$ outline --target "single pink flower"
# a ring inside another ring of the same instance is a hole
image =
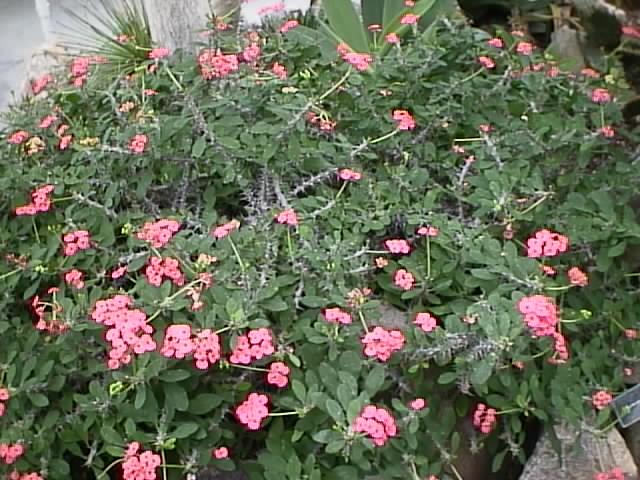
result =
[[[426,402],[424,398],[416,398],[410,402],[410,408],[416,411],[423,410],[426,406]]]
[[[437,327],[437,320],[434,316],[429,313],[422,312],[417,314],[415,319],[413,323],[419,327],[425,332],[429,333],[434,331]]]
[[[412,13],[408,13],[402,16],[400,22],[403,25],[413,25],[417,24],[420,17],[419,16]]]
[[[167,48],[161,47],[163,48],[155,48],[150,51],[148,55],[150,59],[158,60],[166,57],[170,55],[170,50]]]
[[[296,214],[293,209],[288,209],[279,213],[276,217],[276,222],[282,224],[293,226],[298,225],[298,219]]]
[[[495,68],[496,64],[495,63],[490,57],[484,56],[480,56],[479,58],[478,56],[478,61],[483,67],[487,69],[491,69]]]
[[[212,453],[212,454],[216,459],[220,460],[225,459],[229,457],[229,451],[227,447],[217,447]]]

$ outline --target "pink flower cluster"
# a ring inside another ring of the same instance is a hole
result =
[[[268,402],[269,404],[269,398],[263,394],[251,393],[245,401],[236,407],[235,413],[238,420],[250,430],[256,430],[260,429],[263,420],[268,417],[269,413]]]
[[[8,137],[7,141],[9,144],[18,145],[23,143],[30,137],[29,133],[23,130],[20,130],[13,133]]]
[[[397,109],[393,111],[392,116],[394,121],[398,122],[397,128],[404,131],[411,130],[415,129],[416,123],[412,115],[406,110]]]
[[[62,239],[64,244],[64,256],[72,256],[81,251],[91,248],[89,232],[85,230],[77,230],[77,231],[68,233],[64,235]]]
[[[32,81],[31,84],[32,92],[37,95],[46,88],[49,84],[54,82],[54,77],[50,74],[45,74]]]
[[[155,48],[150,51],[148,55],[148,58],[154,60],[158,60],[169,56],[171,51],[167,48],[163,47],[159,48]]]
[[[10,398],[10,393],[8,389],[3,387],[0,387],[0,417],[2,417],[6,411],[6,403]]]
[[[389,239],[384,242],[385,248],[390,252],[396,254],[409,254],[411,250],[411,246],[410,246],[409,242],[403,239]]]
[[[415,278],[411,273],[404,269],[400,269],[395,272],[394,277],[394,284],[399,288],[406,291],[411,290],[415,283]]]
[[[35,215],[38,213],[47,212],[51,207],[51,200],[50,196],[55,187],[52,185],[45,185],[34,190],[31,194],[31,202],[26,205],[17,207],[14,213],[18,216],[30,216]]]
[[[354,181],[352,182],[358,181],[362,178],[362,174],[358,172],[354,171],[350,169],[345,168],[338,171],[338,176],[341,180],[346,181]]]
[[[362,339],[362,343],[364,347],[364,354],[369,357],[373,357],[384,362],[388,361],[393,353],[402,349],[405,341],[404,336],[400,330],[387,330],[377,325],[373,330],[365,334]]]
[[[546,229],[543,229],[536,232],[534,236],[528,239],[526,243],[527,247],[527,256],[531,258],[550,257],[558,255],[567,251],[569,246],[569,239],[565,236]]]
[[[474,427],[484,434],[488,434],[494,429],[497,419],[496,414],[496,410],[492,408],[488,408],[485,404],[480,403],[477,406],[473,416],[473,423]]]
[[[243,60],[248,63],[253,63],[255,62],[260,58],[261,50],[257,43],[253,43],[243,49],[242,56]]]
[[[279,29],[280,33],[284,34],[293,29],[300,25],[299,24],[298,20],[288,20],[282,24]]]
[[[269,366],[269,370],[267,374],[267,382],[272,385],[282,388],[286,387],[289,381],[288,376],[290,372],[290,368],[286,364],[282,362],[274,362]]]
[[[24,446],[21,444],[14,444],[0,443],[0,460],[7,465],[15,463],[24,453]]]
[[[625,480],[625,474],[621,467],[616,467],[608,472],[599,472],[594,476],[594,480]]]
[[[601,88],[597,88],[592,91],[591,95],[591,99],[593,103],[600,104],[605,104],[610,102],[612,98],[610,93],[607,89]]]
[[[39,123],[39,128],[46,129],[50,128],[58,119],[57,115],[51,114],[49,114],[42,118]]]
[[[8,479],[9,480],[45,480],[39,474],[34,472],[30,473],[25,473],[21,474],[18,472],[14,471],[9,474]]]
[[[240,227],[240,222],[237,220],[232,220],[225,224],[218,226],[213,230],[211,234],[214,238],[219,239],[223,238],[227,236],[232,232]]]
[[[230,358],[231,363],[248,365],[254,360],[259,360],[274,353],[275,351],[272,334],[270,330],[266,328],[258,328],[260,329],[251,330],[245,335],[239,336]]]
[[[298,225],[298,220],[297,215],[293,209],[286,209],[278,214],[275,219],[277,223],[282,224],[293,226]]]
[[[35,295],[30,303],[34,313],[37,318],[35,328],[40,331],[46,331],[51,334],[60,334],[69,329],[68,325],[58,317],[58,313],[62,312],[62,308],[55,298],[49,302],[42,302],[39,296]],[[46,307],[51,307],[52,312],[47,319]],[[51,288],[48,293],[54,293],[58,288],[52,289]]]
[[[395,32],[391,32],[385,36],[385,41],[390,44],[397,45],[400,43],[400,38]]]
[[[238,71],[239,67],[239,63],[237,55],[233,54],[222,54],[219,49],[215,51],[211,49],[208,49],[201,52],[198,57],[198,63],[202,77],[206,80],[221,78],[223,78],[234,72]]]
[[[337,307],[333,308],[328,308],[323,311],[323,316],[327,322],[339,324],[352,324],[352,318],[350,314]]]
[[[277,62],[275,62],[272,67],[272,73],[281,80],[286,80],[288,76],[288,73],[285,66],[282,65]]]
[[[229,451],[227,447],[219,447],[215,449],[214,449],[212,453],[212,455],[215,459],[220,460],[221,460],[225,459],[229,457]]]
[[[128,295],[117,295],[112,298],[96,302],[90,317],[95,321],[108,327],[105,338],[112,345],[108,353],[108,359],[107,364],[110,369],[116,369],[131,362],[132,354],[141,354],[156,350],[156,344],[152,337],[153,327],[146,322],[147,316],[141,309],[131,309],[133,302]]]
[[[425,332],[429,333],[435,330],[437,326],[437,320],[434,316],[426,312],[422,312],[417,314],[415,319],[413,323],[421,328]]]
[[[485,56],[478,56],[478,61],[483,67],[487,69],[491,69],[495,68],[496,65],[494,60],[489,57]]]
[[[149,284],[158,287],[160,287],[165,277],[171,280],[176,286],[180,286],[184,285],[185,281],[184,275],[180,269],[180,265],[177,259],[169,257],[162,258],[153,256],[150,260],[145,270],[145,275]]]
[[[131,152],[135,154],[141,154],[145,151],[148,141],[147,135],[143,134],[137,134],[130,139],[128,147]]]
[[[500,49],[504,47],[504,43],[502,39],[497,37],[494,37],[487,41],[487,44],[492,47]]]
[[[400,23],[403,25],[416,25],[420,17],[418,15],[411,13],[407,13],[401,17]]]
[[[352,51],[348,45],[342,43],[337,46],[337,51],[341,58],[346,62],[350,64],[359,71],[364,71],[368,69],[373,60],[372,55],[365,53],[357,53]]]
[[[70,70],[72,78],[71,82],[75,87],[80,87],[84,84],[88,77],[90,61],[89,57],[75,57],[70,65]]]
[[[162,463],[160,455],[155,454],[151,451],[140,451],[140,444],[137,442],[133,442],[128,445],[122,466],[123,470],[123,480],[156,480],[156,470]]]
[[[553,358],[549,359],[549,362],[553,364],[561,364],[566,362],[569,358],[569,354],[565,337],[559,332],[553,332],[554,346],[554,354]]]
[[[439,235],[439,230],[437,227],[429,226],[423,226],[417,229],[417,236],[435,237]]]
[[[81,289],[85,287],[84,278],[84,273],[77,269],[73,269],[65,273],[64,278],[65,283],[77,289]]]
[[[534,47],[532,43],[522,41],[517,43],[516,48],[516,52],[521,55],[527,55],[527,56],[532,54]]]
[[[594,393],[591,398],[592,404],[597,410],[602,410],[608,406],[613,399],[612,395],[608,391],[604,390],[601,390]]]
[[[583,272],[580,268],[576,267],[572,267],[567,273],[570,283],[575,286],[583,287],[587,286],[589,281],[587,276],[585,272]]]
[[[551,298],[540,295],[532,295],[534,296],[524,297],[518,302],[518,310],[523,316],[523,320],[527,326],[532,332],[535,337],[554,336],[558,322],[557,309],[555,304]]]
[[[156,222],[146,222],[140,231],[136,235],[138,239],[149,242],[154,248],[161,248],[165,246],[179,230],[180,225],[176,220],[162,219]]]
[[[170,358],[183,359],[192,354],[195,361],[196,368],[203,370],[207,369],[221,358],[221,349],[219,336],[210,329],[203,330],[194,335],[190,325],[182,324],[170,325],[166,330],[163,344],[160,351],[163,356]]]
[[[313,112],[308,112],[305,116],[305,120],[312,125],[317,126],[321,131],[326,132],[330,132],[334,131],[337,123],[334,121],[330,120],[324,116],[317,114]]]
[[[395,420],[388,410],[372,405],[366,405],[363,409],[359,416],[355,418],[352,428],[354,432],[364,434],[377,446],[384,446],[389,439],[396,436],[398,431]]]

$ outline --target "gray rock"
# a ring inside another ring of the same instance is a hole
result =
[[[552,33],[552,41],[547,50],[554,55],[562,64],[564,68],[571,68],[571,70],[577,72],[586,66],[586,63],[582,47],[581,34],[577,31],[567,26],[563,26]]]
[[[561,450],[561,457],[556,451],[548,434],[544,435],[539,441],[519,480],[546,480],[551,479],[574,480],[593,480],[595,474],[604,471],[609,471],[615,467],[619,467],[624,471],[626,480],[637,479],[638,472],[634,461],[621,434],[615,429],[610,430],[604,437],[597,437],[593,434],[588,432],[580,432],[575,428],[565,425],[555,426],[555,431],[559,441]]]

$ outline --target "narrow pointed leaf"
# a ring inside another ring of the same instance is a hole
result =
[[[369,53],[369,47],[366,32],[361,20],[352,2],[348,0],[323,0],[322,5],[325,11],[331,29],[337,37],[341,39],[356,52],[365,53]]]
[[[371,25],[376,24],[383,25],[383,14],[385,6],[386,0],[361,0],[361,4],[362,16],[365,28],[367,28]],[[396,1],[403,1],[401,0],[393,0]]]
[[[412,27],[409,25],[403,25],[400,23],[401,19],[406,13],[410,12],[422,17],[430,14],[430,11],[437,8],[436,2],[441,2],[444,0],[418,0],[415,5],[411,10],[407,9],[402,10],[389,24],[385,25],[381,36],[382,38],[391,32],[395,32],[400,38]],[[385,55],[390,49],[392,45],[387,42],[381,42],[380,54]]]

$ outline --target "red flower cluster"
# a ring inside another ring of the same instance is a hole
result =
[[[488,434],[494,429],[497,419],[496,414],[496,410],[492,408],[487,408],[487,406],[481,403],[477,405],[477,406],[473,416],[473,423],[474,427],[484,434]]]
[[[435,330],[437,326],[437,320],[434,316],[426,312],[422,312],[417,314],[415,319],[413,323],[421,328],[425,332],[429,333]]]
[[[288,376],[290,372],[290,368],[286,364],[282,362],[273,362],[269,367],[269,371],[267,374],[267,382],[272,385],[282,388],[286,387],[289,381]]]
[[[605,104],[610,102],[612,98],[610,93],[607,89],[601,88],[597,88],[592,91],[591,98],[592,102],[599,104]]]
[[[399,288],[406,291],[411,290],[415,283],[415,278],[411,273],[404,269],[400,269],[395,272],[394,277],[394,284]]]
[[[161,248],[165,246],[179,229],[181,224],[174,220],[162,219],[156,222],[146,222],[143,226],[142,230],[137,233],[137,238],[148,242],[155,248]]]
[[[18,145],[23,143],[30,137],[29,133],[23,130],[21,130],[13,133],[8,137],[7,141],[9,144]]]
[[[413,130],[417,124],[412,116],[407,110],[402,110],[398,109],[394,110],[392,116],[394,121],[398,122],[398,129],[406,131],[407,130]]]
[[[163,48],[155,48],[150,51],[147,58],[151,59],[156,60],[164,58],[170,55],[170,50],[167,48],[161,47]]]
[[[397,428],[395,420],[388,410],[371,405],[367,405],[363,409],[359,416],[355,420],[352,427],[354,432],[363,433],[377,446],[384,446],[388,439],[397,435]]]
[[[283,34],[299,26],[299,22],[296,20],[288,20],[281,25],[279,29],[279,32]]]
[[[201,52],[198,57],[198,63],[202,77],[206,80],[221,78],[225,77],[239,69],[239,63],[237,55],[233,54],[222,54],[219,49],[215,51],[211,49],[206,49]]]
[[[81,289],[85,287],[84,278],[84,273],[77,269],[73,269],[65,273],[64,278],[65,283],[77,289]]]
[[[613,399],[612,395],[608,391],[604,390],[596,391],[592,396],[591,400],[594,407],[598,410],[602,410],[608,406]]]
[[[17,207],[14,213],[18,216],[30,216],[38,214],[36,213],[47,212],[51,207],[51,202],[50,195],[54,190],[54,185],[45,185],[34,190],[31,194],[31,202],[26,205]]]
[[[112,345],[108,353],[109,358],[107,364],[110,369],[116,369],[131,362],[132,354],[140,354],[156,350],[156,344],[152,337],[153,327],[146,322],[147,316],[142,310],[130,308],[133,302],[128,295],[117,295],[112,298],[96,302],[90,317],[96,322],[109,327],[106,333],[106,340]]]
[[[358,172],[354,171],[350,169],[345,168],[338,171],[338,175],[341,180],[346,181],[358,181],[362,178],[362,174]]]
[[[220,359],[221,353],[220,339],[216,333],[209,329],[205,329],[194,335],[190,325],[172,325],[167,328],[165,335],[164,342],[159,353],[169,358],[183,359],[192,354],[195,361],[196,368],[206,370]]]
[[[240,222],[237,220],[232,220],[225,224],[218,226],[213,230],[211,234],[214,238],[219,239],[223,238],[227,236],[232,232],[240,227]]]
[[[85,230],[77,230],[77,231],[68,233],[64,235],[62,239],[64,244],[64,256],[72,256],[81,251],[91,248],[90,241],[89,232]]]
[[[352,318],[349,313],[344,311],[337,307],[325,309],[323,313],[325,320],[331,323],[344,324],[348,324],[352,323]]]
[[[175,285],[180,286],[184,285],[185,279],[180,267],[178,260],[169,257],[163,258],[153,256],[150,260],[145,270],[145,275],[149,283],[154,286],[160,287],[165,277],[171,280]]]
[[[296,214],[293,209],[286,209],[278,214],[276,217],[276,222],[282,224],[293,226],[298,225],[298,219]]]
[[[393,352],[401,350],[404,344],[405,340],[404,336],[400,330],[387,330],[381,327],[377,326],[362,338],[362,343],[364,347],[364,354],[369,357],[374,357],[381,361],[385,362],[389,360]]]
[[[230,357],[230,363],[249,365],[254,360],[259,360],[266,356],[272,355],[275,351],[271,330],[265,328],[258,328],[260,329],[251,330],[245,335],[241,335],[237,340],[235,347]]]
[[[616,467],[608,472],[599,472],[594,476],[594,480],[625,480],[625,473],[620,467]]]
[[[411,246],[410,246],[409,242],[403,239],[389,239],[384,242],[385,248],[390,252],[396,254],[409,254],[411,250]]]
[[[15,463],[19,457],[21,457],[24,453],[24,446],[21,444],[14,444],[0,443],[0,460],[7,465]]]
[[[558,255],[567,251],[569,246],[569,239],[565,236],[546,229],[543,229],[536,232],[535,235],[527,240],[527,256],[531,258],[550,257]]]
[[[137,442],[133,442],[128,445],[122,466],[123,470],[123,480],[156,480],[156,470],[161,464],[161,456],[150,451],[144,451],[140,453],[140,444]]]
[[[6,403],[10,398],[10,393],[8,389],[6,388],[0,388],[0,417],[2,417],[6,411]]]
[[[261,49],[256,43],[252,43],[243,50],[242,55],[243,60],[248,63],[253,63],[257,61],[261,53]]]
[[[147,135],[143,134],[137,134],[130,139],[128,147],[130,151],[135,154],[141,154],[145,151],[148,141]]]
[[[337,46],[337,51],[341,58],[345,61],[350,64],[355,68],[360,71],[364,71],[368,69],[370,64],[374,61],[371,55],[366,53],[356,53],[352,51],[348,45],[342,43]]]
[[[575,286],[584,287],[588,285],[588,277],[585,272],[583,272],[580,268],[576,267],[572,267],[567,273],[571,284]]]
[[[518,302],[518,309],[523,316],[523,320],[527,326],[532,332],[535,337],[554,336],[558,322],[557,309],[555,304],[551,298],[540,295],[532,295],[534,296],[524,297]]]
[[[32,81],[31,84],[32,92],[37,95],[46,88],[49,84],[54,82],[54,77],[50,74],[45,74]]]
[[[263,394],[251,393],[246,400],[237,407],[235,411],[236,416],[241,423],[251,430],[256,430],[260,429],[263,420],[269,416],[269,410],[268,406],[269,400],[267,396]]]
[[[34,472],[30,473],[25,473],[21,474],[18,472],[14,471],[9,474],[8,479],[9,480],[43,480],[43,478],[39,474]]]

